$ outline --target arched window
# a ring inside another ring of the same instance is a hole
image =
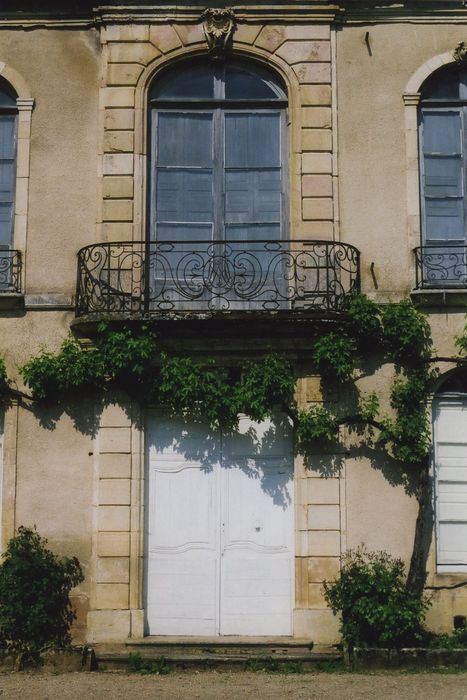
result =
[[[164,241],[279,239],[285,235],[284,176],[284,157],[286,92],[277,75],[248,63],[217,63],[201,60],[172,68],[155,81],[150,90],[152,149],[150,239]]]
[[[160,307],[186,309],[259,309],[263,304],[278,308],[285,304],[285,275],[281,274],[280,241],[286,239],[286,132],[285,120],[286,92],[281,80],[273,73],[255,64],[236,62],[216,63],[201,59],[175,66],[156,79],[149,92],[151,145],[149,239],[153,244],[148,278],[154,289],[152,296]]]
[[[448,376],[438,390],[433,405],[434,452],[435,504],[437,551],[437,571],[442,572],[467,572],[467,371],[461,371]]]
[[[423,274],[426,281],[434,286],[467,286],[466,245],[467,217],[466,190],[467,69],[454,65],[447,65],[434,73],[422,84],[419,117],[422,230],[422,244],[425,248],[423,259],[425,268]]]
[[[0,251],[9,251],[12,245],[13,233],[15,188],[16,174],[16,139],[17,119],[16,96],[8,84],[0,79]]]

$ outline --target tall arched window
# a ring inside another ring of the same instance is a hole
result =
[[[284,185],[284,109],[286,102],[285,90],[277,76],[249,64],[200,61],[189,65],[185,63],[172,69],[155,81],[150,91],[152,142],[152,184],[150,237],[158,240],[229,239],[279,239],[285,233]]]
[[[0,253],[11,249],[13,237],[14,207],[16,172],[16,137],[17,119],[16,96],[10,86],[0,79]]]
[[[467,572],[467,370],[450,375],[438,390],[433,406],[434,450],[435,503],[437,552],[437,568],[439,572]]]
[[[466,244],[467,240],[466,164],[467,69],[449,64],[435,72],[422,84],[419,117],[422,225],[422,244],[425,248],[423,259],[424,266],[423,275],[425,283],[435,286],[467,286]]]
[[[255,308],[251,290],[260,286],[264,291],[274,272],[263,273],[271,259],[271,245],[286,238],[285,108],[287,103],[285,88],[278,76],[263,68],[246,62],[217,63],[201,59],[188,64],[184,62],[167,71],[155,80],[149,92],[151,120],[150,198],[149,241],[169,244],[163,250],[159,245],[154,274],[165,281],[170,273],[173,288],[165,292],[168,303],[175,303],[180,309],[192,303],[200,288],[198,299],[220,308]],[[232,269],[237,271],[243,266],[240,279],[232,283]],[[244,256],[240,264],[238,256],[240,250],[248,251],[249,257]],[[281,294],[275,290],[268,297],[277,297]]]

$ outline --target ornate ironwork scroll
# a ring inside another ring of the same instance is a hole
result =
[[[20,294],[22,290],[21,277],[21,255],[20,251],[14,250],[5,250],[0,252],[0,293]]]
[[[352,297],[359,289],[359,252],[354,246],[339,243],[316,241],[231,241],[187,241],[102,243],[83,248],[78,255],[77,315],[124,313],[164,315],[192,313],[219,313],[233,311],[290,311],[299,313],[305,311],[338,312],[346,309]]]
[[[416,265],[416,289],[427,288],[467,288],[467,247],[463,245],[448,245],[442,246],[423,246],[415,249]]]
[[[203,23],[203,28],[208,46],[208,51],[211,58],[215,60],[224,60],[231,46],[233,39],[233,35],[236,28],[236,21],[234,13],[231,9],[227,8],[218,9],[208,8],[203,13],[200,18]]]

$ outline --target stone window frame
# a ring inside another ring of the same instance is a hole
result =
[[[27,242],[27,233],[29,198],[30,163],[30,147],[32,114],[34,106],[34,99],[27,83],[21,75],[12,67],[0,61],[0,77],[9,84],[17,95],[16,106],[18,112],[17,133],[16,168],[16,181],[14,211],[14,219],[12,243],[12,248],[19,250],[22,255],[22,264],[23,294],[24,292],[25,266]]]
[[[150,153],[148,118],[148,92],[151,84],[157,79],[157,75],[174,66],[179,62],[206,55],[205,47],[195,47],[191,49],[185,46],[162,59],[158,58],[146,67],[139,78],[135,91],[134,158],[134,195],[133,240],[139,241],[146,239],[148,209],[147,204],[147,189],[150,184],[148,178],[148,160]],[[298,231],[301,221],[301,192],[294,179],[301,170],[300,166],[301,152],[299,145],[301,137],[300,100],[300,92],[298,80],[291,66],[281,59],[255,47],[242,48],[236,47],[232,57],[242,60],[255,62],[277,72],[286,85],[288,105],[286,112],[286,125],[288,129],[288,180],[287,184],[288,198],[288,223],[289,237],[294,238],[294,231]]]
[[[427,78],[441,67],[455,63],[453,52],[447,52],[431,58],[416,70],[412,75],[407,83],[402,97],[405,107],[406,159],[407,187],[407,221],[408,243],[411,251],[421,244],[422,220],[420,200],[421,193],[420,184],[419,143],[418,110],[421,98],[421,86]],[[412,255],[411,262],[411,280],[415,283],[415,261]]]

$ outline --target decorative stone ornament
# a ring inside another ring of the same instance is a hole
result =
[[[230,48],[233,39],[233,35],[236,28],[236,19],[233,11],[227,8],[219,9],[208,8],[203,13],[200,18],[203,23],[203,29],[207,42],[209,55],[214,60],[223,60]]]
[[[454,50],[453,55],[455,62],[459,64],[463,64],[467,62],[467,44],[464,42],[460,42]]]

